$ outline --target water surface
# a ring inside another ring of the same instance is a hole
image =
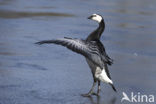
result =
[[[126,93],[130,96],[130,92],[145,94],[151,94],[156,96],[156,84],[154,83],[156,78],[155,74],[156,72],[155,68],[156,56],[156,34],[155,30],[156,22],[155,20],[156,16],[156,1],[154,0],[102,0],[79,0],[75,1],[69,0],[60,1],[56,0],[45,0],[47,1],[39,0],[28,1],[22,0],[0,0],[0,76],[0,104],[121,104],[122,91]],[[88,92],[92,84],[92,76],[89,68],[83,57],[72,52],[63,47],[54,45],[50,45],[36,46],[34,43],[40,40],[66,37],[81,38],[85,39],[91,31],[93,31],[98,26],[95,22],[85,19],[90,15],[95,13],[101,14],[105,18],[106,28],[101,38],[102,43],[104,44],[108,54],[114,59],[114,64],[109,67],[110,72],[115,85],[119,93],[114,93],[110,86],[106,84],[102,84],[102,91],[100,97],[93,96],[89,98],[85,98],[79,95]],[[126,100],[123,104],[129,104]]]

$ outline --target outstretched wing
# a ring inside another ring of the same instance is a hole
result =
[[[104,65],[102,61],[100,56],[99,55],[98,50],[97,52],[97,47],[93,46],[96,45],[89,42],[82,40],[78,39],[74,39],[65,37],[66,38],[51,40],[46,40],[35,43],[40,45],[43,44],[48,44],[52,43],[64,46],[73,51],[77,53],[81,54],[89,59],[95,64],[102,68]]]
[[[87,47],[87,46],[84,40],[76,39],[69,38],[65,37],[66,38],[62,38],[53,40],[46,40],[35,43],[40,45],[43,44],[48,44],[52,43],[64,46],[71,50],[80,54],[84,54],[82,55],[87,56],[86,54],[88,53],[87,50],[88,52]]]

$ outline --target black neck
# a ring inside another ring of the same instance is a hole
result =
[[[100,39],[101,36],[105,28],[105,24],[103,19],[99,24],[99,27],[95,30],[88,36],[86,40],[89,41],[93,40]]]

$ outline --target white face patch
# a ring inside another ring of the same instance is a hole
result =
[[[101,16],[97,14],[93,14],[91,19],[97,21],[99,24],[101,22],[102,18]]]

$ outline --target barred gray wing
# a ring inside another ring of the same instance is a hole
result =
[[[89,59],[95,64],[102,68],[103,66],[104,68],[104,65],[99,54],[99,50],[98,50],[97,46],[95,46],[94,42],[88,42],[84,40],[78,39],[74,39],[65,37],[65,38],[58,39],[52,40],[46,40],[35,43],[40,45],[43,44],[49,44],[51,43],[61,45],[66,47],[71,50],[84,56]]]

